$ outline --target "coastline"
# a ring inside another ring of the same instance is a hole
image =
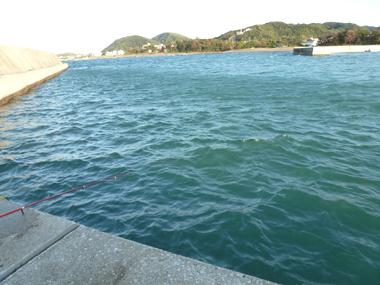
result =
[[[113,56],[105,56],[86,58],[71,59],[63,60],[61,61],[66,61],[89,60],[96,59],[113,58],[136,57],[145,57],[168,56],[191,55],[215,54],[238,53],[247,53],[270,52],[291,52],[293,51],[293,47],[281,47],[277,48],[265,48],[249,49],[233,50],[222,52],[203,52],[181,53],[149,53],[133,54]]]
[[[36,86],[68,69],[68,64],[63,64],[56,54],[49,52],[35,50],[26,48],[0,44],[0,106],[8,103],[13,98],[24,94],[33,87]]]
[[[45,284],[49,282],[56,284],[118,284],[197,284],[228,284],[276,285],[276,283],[242,273],[199,261],[103,232],[87,227],[61,217],[51,215],[28,207],[24,214],[16,213],[0,219],[0,226],[2,230],[0,237],[0,249],[2,253],[0,271],[0,284]],[[17,209],[22,206],[0,199],[0,215]]]

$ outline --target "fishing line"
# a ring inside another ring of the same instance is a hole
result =
[[[116,178],[121,176],[128,175],[130,174],[128,173],[124,173],[126,174],[122,174],[104,179],[76,188],[47,198],[34,203],[20,208],[7,213],[2,215],[0,215],[0,218],[4,217],[13,213],[20,211],[24,214],[24,212],[23,210],[30,207],[40,203],[57,197],[62,195],[81,189],[85,190],[84,189],[89,186],[102,182],[113,179],[116,180]]]

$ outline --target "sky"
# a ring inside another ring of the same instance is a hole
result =
[[[71,52],[78,53],[98,53],[117,39],[127,36],[136,35],[151,38],[165,32],[172,32],[181,34],[190,38],[213,38],[231,30],[243,29],[254,25],[277,21],[293,24],[301,23],[348,22],[360,25],[380,27],[380,0],[321,0],[313,2],[309,1],[287,0],[256,1],[252,0],[220,1],[195,0],[189,1],[179,1],[167,0],[163,1],[139,0],[130,1],[114,0],[110,1],[68,0],[63,1],[31,0],[0,0],[0,43],[24,47],[57,53]]]

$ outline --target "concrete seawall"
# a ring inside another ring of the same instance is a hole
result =
[[[295,47],[293,50],[293,54],[296,55],[319,56],[327,56],[331,54],[338,53],[347,53],[370,52],[380,52],[380,45],[362,45],[360,46],[328,46],[306,47]]]
[[[24,94],[31,88],[57,75],[67,69],[68,65],[61,62],[55,53],[40,51],[31,49],[0,44],[0,105],[5,104],[14,97]]]
[[[25,284],[190,284],[230,284],[275,285],[275,283],[184,257],[145,245],[97,231],[68,220],[28,208],[24,210],[25,214],[19,212],[0,218],[0,285]],[[18,209],[19,205],[0,199],[0,215]]]

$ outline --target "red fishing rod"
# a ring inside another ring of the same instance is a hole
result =
[[[115,179],[120,176],[129,175],[129,173],[124,173],[126,174],[122,174],[108,178],[95,182],[79,187],[62,193],[55,195],[45,199],[39,201],[34,203],[20,208],[7,213],[2,215],[0,215],[0,218],[4,217],[13,213],[20,211],[24,214],[23,210],[27,208],[35,205],[40,203],[57,197],[63,195],[80,189],[84,189],[89,186],[102,182],[113,179],[117,180]]]

